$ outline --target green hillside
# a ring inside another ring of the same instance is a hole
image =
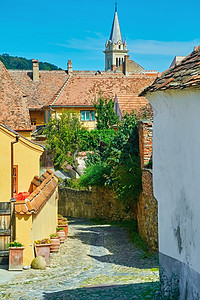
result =
[[[30,58],[29,60],[25,58],[21,57],[13,56],[8,55],[10,54],[3,54],[1,55],[0,56],[0,61],[2,61],[6,68],[9,69],[18,69],[31,70],[32,68],[32,61]],[[59,68],[56,66],[50,63],[44,62],[39,62],[39,66],[40,70],[61,70],[61,68]]]

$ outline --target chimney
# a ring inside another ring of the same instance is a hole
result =
[[[32,59],[32,63],[33,75],[33,81],[39,81],[39,60]]]
[[[129,55],[125,55],[124,60],[124,75],[129,76]]]
[[[69,76],[70,75],[73,73],[72,65],[72,61],[70,60],[68,60],[67,67]]]

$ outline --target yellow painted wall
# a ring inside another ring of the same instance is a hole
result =
[[[18,192],[24,192],[28,191],[31,182],[34,176],[37,175],[39,176],[40,172],[40,157],[43,151],[37,149],[31,148],[33,147],[29,144],[25,143],[21,140],[19,140],[19,142],[15,144],[14,145],[14,164],[19,166],[18,167]]]
[[[35,175],[39,175],[40,167],[39,162],[40,156],[43,152],[43,149],[37,145],[35,145],[29,141],[20,136],[18,143],[13,145],[14,151],[14,165],[18,165],[18,192],[28,191],[30,184],[32,180]],[[10,131],[1,126],[0,127],[0,174],[1,172],[0,181],[0,202],[5,202],[10,201],[11,195],[11,142],[16,140],[16,135]]]
[[[39,214],[33,215],[32,235],[33,241],[36,240],[45,238],[49,238],[50,234],[55,233],[56,231],[57,222],[58,208],[58,201],[56,198],[56,192],[57,194],[56,190],[53,195],[50,198],[45,205],[38,213]]]
[[[32,119],[36,119],[36,124],[37,126],[42,125],[44,125],[44,111],[31,111],[33,110],[29,111],[30,115],[31,120]]]
[[[54,193],[46,203],[42,209],[36,214],[27,215],[23,215],[15,214],[15,239],[23,244],[25,248],[23,254],[23,266],[30,265],[34,257],[34,240],[40,240],[44,238],[49,238],[51,233],[55,233],[57,225],[58,205],[58,200],[56,199],[57,191],[56,189]]]
[[[15,217],[15,239],[23,244],[25,248],[23,252],[23,266],[30,265],[32,260],[33,260],[34,256],[33,241],[31,236],[32,224],[32,215],[22,215],[16,214]]]
[[[14,140],[12,136],[0,128],[0,174],[1,172],[0,181],[0,202],[5,202],[10,201],[11,195],[11,142]]]
[[[56,108],[53,108],[57,111],[58,117],[60,113],[61,114],[63,110],[65,110],[69,111],[73,113],[77,113],[81,119],[81,111],[84,110],[88,110],[92,111],[92,110],[96,111],[95,110],[93,107],[89,108],[81,107],[65,108],[60,107]],[[95,128],[96,122],[97,121],[83,121],[82,123],[84,127],[85,127],[89,130],[91,130]],[[55,116],[55,112],[53,111],[51,111],[51,115],[54,116]]]

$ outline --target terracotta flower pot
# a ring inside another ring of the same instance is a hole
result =
[[[35,250],[36,256],[40,256],[44,257],[44,258],[46,262],[46,266],[50,266],[50,245],[52,244],[35,244]]]
[[[60,240],[60,243],[64,243],[65,239],[65,234],[64,230],[59,230],[58,232],[57,230],[57,234]]]
[[[62,222],[63,217],[58,217],[58,223],[61,222]]]
[[[61,228],[62,227],[65,233],[65,239],[67,239],[68,231],[68,224],[67,222],[64,226],[62,222]]]
[[[60,248],[60,241],[59,237],[51,237],[50,240],[51,240],[50,251],[51,252],[58,252]]]
[[[9,247],[9,270],[22,270],[23,268],[23,253],[24,247]]]

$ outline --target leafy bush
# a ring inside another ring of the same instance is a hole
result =
[[[86,169],[84,175],[83,175],[80,177],[79,182],[80,186],[84,186],[87,187],[92,186],[96,186],[100,187],[105,185],[107,178],[110,172],[109,168],[107,164],[95,164],[93,165],[92,165],[87,168]]]
[[[80,142],[79,145],[79,150],[82,151],[92,151],[96,149],[98,149],[99,143],[102,142],[108,145],[109,143],[110,145],[110,141],[112,138],[116,133],[114,129],[104,129],[100,130],[96,129],[89,131],[88,130],[84,128],[85,129],[81,129],[78,134]]]
[[[80,184],[84,186],[110,186],[114,191],[116,196],[119,200],[124,202],[126,208],[129,209],[133,201],[136,202],[141,190],[141,173],[140,164],[139,147],[138,126],[135,114],[133,112],[130,114],[125,114],[121,122],[118,123],[118,130],[110,138],[108,144],[106,144],[100,149],[99,147],[92,155],[91,153],[87,155],[85,174],[80,177]]]
[[[100,97],[96,103],[95,102],[94,106],[96,109],[97,114],[96,118],[97,122],[97,129],[100,130],[109,129],[112,125],[117,124],[119,120],[119,116],[116,115],[114,111],[114,102],[112,99],[108,100],[109,99],[103,99],[100,95]]]
[[[79,115],[68,111],[64,110],[60,116],[60,118],[51,118],[45,129],[44,133],[46,134],[47,138],[47,148],[49,152],[54,154],[53,160],[55,168],[62,169],[66,170],[66,168],[69,164],[77,173],[77,161],[76,157],[78,153],[79,145],[79,138],[78,133],[81,129],[81,124],[79,119]]]

